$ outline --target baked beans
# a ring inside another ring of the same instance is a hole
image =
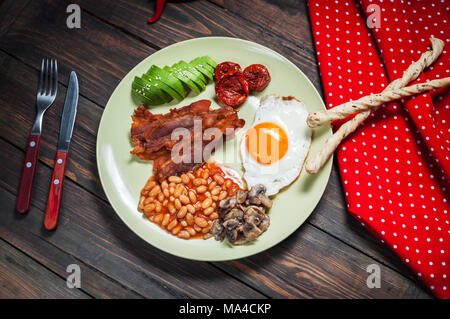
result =
[[[238,189],[243,189],[243,184],[236,172],[222,165],[211,161],[204,164],[194,172],[190,172],[177,176],[171,176],[159,182],[152,175],[141,192],[138,208],[142,211],[145,217],[170,233],[182,239],[203,238],[208,233],[213,220],[220,218],[217,210],[219,201],[235,194]]]

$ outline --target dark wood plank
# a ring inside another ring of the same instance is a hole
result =
[[[270,40],[274,37],[270,34],[264,34],[259,36],[260,31],[259,28],[252,27],[243,31],[240,29],[244,29],[248,27],[246,23],[235,17],[223,14],[224,18],[219,18],[219,25],[216,25],[217,21],[211,21],[211,19],[204,19],[204,13],[212,13],[212,16],[217,13],[217,6],[202,3],[203,7],[199,5],[198,8],[196,5],[189,3],[189,7],[185,7],[183,12],[178,13],[178,15],[187,15],[190,23],[186,23],[187,27],[181,28],[181,32],[177,33],[187,38],[196,37],[195,31],[190,30],[193,21],[196,26],[197,22],[209,26],[211,23],[211,29],[218,33],[213,33],[206,28],[208,31],[202,35],[209,34],[223,34],[233,36],[239,36],[245,38],[252,39],[256,38],[258,43],[259,42],[263,44],[269,43],[268,45],[273,47],[277,50],[280,45],[279,39],[274,45]],[[49,17],[44,12],[37,7],[38,10],[27,12],[22,25],[18,24],[13,26],[8,33],[1,41],[3,49],[20,58],[35,67],[39,64],[39,61],[34,60],[30,53],[25,50],[27,46],[26,42],[16,45],[16,43],[10,44],[8,46],[4,46],[6,39],[13,40],[13,35],[17,35],[25,31],[28,21],[27,19],[31,17],[30,21],[35,25],[41,20],[37,19],[43,17],[38,15],[44,15],[44,20]],[[125,36],[114,28],[109,28],[100,23],[95,19],[92,19],[88,14],[87,18],[83,19],[83,23],[88,19],[88,26],[94,28],[94,33],[109,37],[107,43],[114,43],[117,37],[119,39],[125,38],[127,43],[139,43],[138,47],[142,45],[142,41],[135,40],[134,38]],[[88,46],[88,50],[78,49],[80,56],[76,55],[72,56],[69,55],[71,59],[69,62],[74,66],[83,65],[83,61],[78,61],[78,59],[84,59],[90,61],[92,61],[91,57],[86,56],[91,55],[96,45],[99,45],[93,41],[86,41],[87,37],[82,40],[85,42],[81,42],[74,41],[73,43],[65,39],[54,31],[51,35],[55,35],[58,40],[58,43],[62,43],[70,48],[71,45],[84,45]],[[329,229],[323,228],[327,231],[335,235],[334,231],[338,231],[338,236],[337,237],[344,241],[350,240],[346,237],[348,232],[354,232],[364,234],[366,232],[357,225],[359,229],[354,229],[346,227],[342,227],[339,223],[339,219],[333,220],[331,224],[327,222],[330,218],[328,212],[322,212],[318,210],[315,215],[319,214],[323,214],[322,223],[321,227],[327,226],[332,227]],[[87,91],[82,93],[98,102],[102,101],[101,96],[107,96],[104,92],[108,81],[102,81],[103,87],[93,87],[93,82],[86,83]],[[120,17],[119,13],[123,14],[125,10],[133,7],[133,3],[129,6],[122,8],[119,7],[120,11],[115,7],[116,2],[110,4],[110,6],[101,6],[101,3],[94,7],[109,8],[106,12],[114,17]],[[281,52],[289,57],[294,56],[293,61],[299,65],[300,61],[304,64],[306,58],[299,56],[296,49],[287,50],[288,55],[283,51],[291,44],[287,43],[285,47],[281,46],[283,52]],[[176,30],[180,21],[179,16],[171,17],[165,13],[165,17],[171,21],[172,25],[166,29],[172,30]],[[37,46],[33,48],[42,53],[48,53],[49,49],[37,47],[39,44],[33,35],[26,41],[32,41],[31,45]],[[135,22],[140,16],[138,15],[143,15],[145,12],[138,10],[140,12],[131,12],[132,19],[122,19],[121,22],[125,21],[130,24]],[[50,7],[50,12],[57,13],[62,13],[59,10],[61,6],[57,4],[52,4]],[[370,255],[373,253],[371,249],[367,249],[364,244],[361,244],[361,249]],[[99,61],[95,61],[100,64],[100,69],[105,71],[105,59]],[[69,49],[60,49],[58,46],[58,54],[64,54],[67,56]],[[130,55],[137,59],[136,64],[139,60],[139,53],[131,52]],[[45,161],[51,164],[53,160],[51,156],[47,156],[48,161],[44,158]],[[82,68],[87,74],[94,71],[87,68]],[[340,216],[346,216],[344,210],[340,210]],[[357,237],[353,239],[354,243],[352,244],[358,244],[359,242]],[[99,191],[92,187],[87,189],[89,189],[95,193]],[[316,72],[312,69],[309,71],[318,78]],[[175,3],[173,8],[175,10],[179,10],[175,5],[186,5]],[[228,27],[224,28],[221,24],[220,26],[222,20],[228,23],[223,23]],[[84,186],[84,183],[90,179],[86,179],[85,181],[81,180],[79,183]],[[122,59],[123,51],[120,51],[118,56]],[[77,162],[76,164],[82,167],[84,162]],[[62,33],[63,33],[66,38],[68,34],[65,29]],[[389,264],[389,260],[382,260],[383,263]],[[111,52],[104,48],[103,52],[108,52],[111,56]],[[51,19],[52,26],[54,28],[55,21]],[[162,33],[169,32],[163,28],[161,30]],[[245,27],[245,28],[237,28],[240,24]],[[120,64],[123,62],[118,59],[117,63]],[[114,65],[113,67],[120,68],[122,67]],[[152,40],[157,41],[154,36],[153,36]],[[149,40],[144,37],[144,42]],[[150,38],[151,34],[149,31],[148,37]],[[148,48],[144,45],[142,46],[148,50]],[[90,34],[85,34],[84,37],[86,37]],[[204,32],[204,28],[199,28]],[[85,50],[88,54],[83,54]],[[65,76],[62,81],[66,81]],[[21,15],[18,20],[22,19]],[[331,203],[335,202],[334,198]],[[70,31],[74,33],[78,31]],[[182,32],[186,32],[185,36]],[[32,15],[37,15],[37,18]],[[127,29],[127,32],[132,32]],[[115,73],[120,74],[120,71]],[[231,31],[227,28],[233,29]],[[119,0],[117,3],[121,3]],[[193,33],[195,34],[190,34],[189,32]],[[160,39],[164,39],[162,36]],[[49,42],[49,39],[45,40]],[[126,73],[126,70],[122,72]],[[102,99],[106,101],[106,98]],[[48,145],[54,145],[53,143]]]
[[[158,23],[151,25],[145,25],[145,17],[152,15],[153,7],[145,0],[120,1],[111,2],[104,0],[100,0],[101,5],[95,4],[88,0],[79,0],[82,8],[104,20],[131,33],[135,36],[159,46],[164,46],[193,37],[209,35],[220,35],[233,36],[258,42],[284,54],[302,69],[313,81],[316,86],[320,91],[320,79],[318,75],[306,5],[303,1],[292,0],[275,3],[261,0],[238,1],[234,0],[212,0],[235,14],[222,10],[218,7],[204,1],[182,3],[176,2],[167,4],[162,18]],[[354,247],[363,251],[383,263],[416,280],[414,275],[389,248],[379,242],[348,215],[337,168],[335,164],[327,192],[309,222],[330,233]],[[272,34],[294,41],[295,45],[277,37]],[[259,10],[247,10],[253,7]]]
[[[18,224],[36,237],[81,260],[87,265],[106,274],[113,279],[147,297],[220,297],[225,298],[261,296],[206,263],[187,261],[161,252],[142,241],[127,229],[114,213],[110,207],[84,191],[70,181],[66,181],[59,227],[55,233],[48,233],[42,227],[43,212],[47,188],[44,182],[49,180],[51,172],[48,167],[40,164],[37,169],[40,183],[35,186],[35,195],[32,203],[33,207],[26,217],[18,219],[14,211],[14,191],[17,187],[18,172],[24,154],[16,148],[0,140],[0,146],[9,161],[3,164],[3,168],[0,174],[0,186],[8,191],[1,200],[4,205],[4,214],[0,215],[0,230],[14,230]],[[376,298],[419,297],[424,298],[428,295],[410,280],[382,265],[382,289],[368,289],[365,285],[367,274],[364,268],[376,261],[358,252],[310,225],[305,224],[302,228],[277,248],[253,257],[229,263],[217,263],[217,265],[272,297],[339,297],[350,296],[362,298],[371,297]]]
[[[31,0],[25,0],[21,1],[13,0],[2,0],[0,3],[0,36],[7,32],[9,28],[15,21],[25,7],[29,4]]]
[[[68,2],[54,1],[49,0],[30,3],[5,35],[0,40],[0,45],[2,49],[18,57],[38,69],[41,56],[56,56],[60,58],[64,83],[66,83],[68,72],[73,69],[80,73],[81,94],[98,103],[104,105],[115,87],[123,76],[135,65],[154,51],[147,43],[161,47],[180,41],[197,37],[214,35],[236,37],[255,41],[264,44],[288,57],[302,69],[316,85],[320,82],[316,69],[315,58],[309,53],[301,50],[290,42],[284,41],[250,23],[244,21],[237,17],[225,14],[221,8],[211,3],[203,1],[168,3],[162,19],[156,24],[148,25],[146,20],[152,13],[152,5],[145,1],[75,1],[82,6],[82,28],[77,30],[69,30],[65,25],[65,7]],[[102,20],[118,21],[122,23],[111,27],[92,17],[88,12],[97,13]],[[122,26],[132,36],[128,36],[122,31]]]
[[[1,238],[57,274],[62,277],[69,275],[66,271],[68,265],[76,264],[80,267],[82,278],[82,285],[80,289],[95,298],[128,298],[133,299],[142,298],[142,296],[113,280],[102,273],[87,265],[81,260],[65,252],[47,241],[42,239],[40,234],[31,233],[27,227],[19,222],[18,216],[10,215],[6,224],[0,224]],[[2,190],[0,196],[2,203],[13,203],[15,198],[13,195]]]
[[[230,12],[244,19],[289,41],[291,41],[303,49],[313,53],[314,49],[313,41],[310,28],[310,23],[308,15],[308,9],[306,4],[307,0],[285,0],[281,1],[259,0],[248,0],[244,1],[238,0],[209,0]],[[257,10],[253,10],[250,8],[257,8]]]
[[[24,218],[12,213],[5,217],[0,227],[0,237],[38,262],[62,277],[69,275],[66,271],[68,265],[73,264],[77,264],[80,268],[82,277],[81,290],[96,298],[141,298],[142,296],[106,276],[101,272],[87,265],[81,260],[76,257],[65,252],[42,238],[41,234],[30,232],[29,228],[25,224],[19,221]],[[6,203],[8,206],[14,204],[15,196],[1,188],[0,193],[0,198],[2,203]],[[11,213],[14,208],[8,208],[6,210]]]
[[[4,35],[0,37],[0,48],[18,57],[38,69],[43,56],[58,57],[60,78],[62,82],[67,84],[71,69],[77,72],[80,85],[80,93],[100,104],[105,105],[111,93],[122,77],[141,60],[155,51],[150,47],[101,22],[87,14],[82,14],[81,20],[82,25],[81,29],[68,29],[66,25],[66,8],[68,4],[63,1],[32,1],[20,14],[13,24]]]
[[[59,277],[18,250],[8,244],[0,239],[0,298],[69,298],[81,298],[85,299],[90,297],[77,288],[71,289],[67,287],[66,280]]]
[[[37,80],[37,72],[8,56],[0,53],[0,72],[6,75],[6,85],[0,89],[0,107],[5,110],[9,110],[0,121],[0,135],[17,144],[24,150],[27,131],[25,129],[19,130],[13,128],[21,125],[30,127],[34,110],[28,106],[32,103],[34,96],[28,89],[20,94],[20,82],[27,78],[32,82]],[[67,176],[90,189],[92,179],[79,177],[79,167],[85,168],[93,166],[95,171],[95,144],[88,142],[95,138],[91,130],[96,130],[95,121],[91,122],[93,117],[98,117],[100,108],[85,99],[80,98],[78,117],[74,135],[74,143],[71,150]],[[47,124],[43,139],[40,159],[44,162],[52,165],[58,129],[52,128]],[[331,189],[320,205],[325,205],[324,210],[331,214],[340,214],[345,217],[345,210],[343,210],[343,200],[338,206],[336,200],[339,194],[333,194],[332,189],[337,189],[336,185],[330,184]],[[54,111],[52,106],[45,118],[48,123],[57,123],[59,118],[59,111]],[[40,259],[45,258],[49,244],[45,242],[41,244],[44,252],[36,257]],[[274,276],[283,276],[274,261],[270,266],[274,271]],[[7,229],[17,229],[17,227],[10,226],[3,232],[8,234],[8,241],[13,239],[17,231],[7,233]],[[32,250],[26,240],[22,238],[20,247],[29,251]],[[9,102],[15,98],[17,102],[16,110],[12,109]],[[285,248],[281,246],[272,249],[282,255]],[[103,291],[92,287],[89,293],[98,294]],[[217,266],[233,273],[229,267],[218,264]],[[48,263],[51,267],[55,267],[50,260],[45,260],[41,263]],[[61,87],[61,100],[64,96],[65,87]],[[340,225],[336,225],[336,229],[342,229],[342,224],[346,225],[344,220]],[[29,240],[41,234],[29,234]],[[23,123],[25,114],[28,118],[25,125]],[[63,105],[62,101],[57,101],[56,105]],[[354,252],[358,259],[361,254]],[[41,198],[40,195],[34,195],[34,198]],[[73,158],[74,160],[73,167],[70,166]],[[335,183],[339,182],[334,175]],[[361,226],[354,224],[355,229]],[[95,191],[99,186],[91,189]],[[93,174],[89,168],[88,173]],[[40,186],[45,189],[45,184]],[[377,242],[373,244],[380,246]],[[43,180],[41,176],[38,180]],[[19,73],[20,77],[16,78]]]
[[[2,161],[2,169],[0,173],[0,187],[8,192],[1,200],[3,208],[0,217],[0,236],[7,231],[18,233],[14,230],[19,227],[32,234],[35,239],[44,241],[69,255],[74,256],[92,269],[101,272],[121,285],[145,297],[154,298],[181,298],[185,297],[196,298],[263,298],[264,296],[236,280],[210,264],[185,260],[166,254],[147,244],[131,232],[117,216],[109,205],[81,188],[70,180],[65,181],[58,229],[54,232],[47,232],[42,226],[43,216],[51,173],[51,169],[39,162],[37,169],[37,175],[32,202],[32,208],[26,216],[19,218],[14,210],[15,196],[18,186],[19,178],[24,152],[0,139],[0,146],[3,156],[9,161]],[[41,247],[47,247],[45,242]]]
[[[206,29],[219,34],[224,30],[220,23],[231,29],[229,35],[242,37],[250,39],[254,38],[264,45],[273,46],[270,35],[260,36],[254,26],[240,25],[238,17],[230,16],[215,5],[204,1],[200,4],[188,3],[169,3],[160,22],[150,25],[138,23],[147,15],[151,15],[151,9],[147,2],[136,0],[124,2],[119,0],[113,2],[101,0],[95,4],[90,1],[80,1],[82,8],[91,11],[119,27],[125,28],[134,35],[143,37],[143,40],[155,42],[161,45],[170,44],[162,41],[175,41],[202,35],[192,31],[191,25],[203,25],[202,30]],[[325,196],[310,222],[391,267],[409,276],[413,277],[406,267],[393,254],[388,248],[378,242],[353,220],[349,219],[345,209],[345,203],[341,195],[343,191],[335,170]],[[95,153],[95,142],[96,130],[101,113],[93,104],[81,99],[67,175],[100,197],[105,198],[100,186],[96,172]],[[34,108],[27,108],[34,103],[34,92],[29,91],[18,104],[21,108],[20,113],[11,112],[3,120],[6,129],[4,133],[8,140],[23,147],[34,116]],[[67,48],[56,53],[66,55],[69,48],[75,45],[88,49],[79,50],[80,55],[70,55],[72,66],[87,62],[81,59],[93,60],[82,52],[93,52],[98,44],[82,38],[87,35],[80,34],[80,42],[71,43],[64,38],[60,40]],[[107,34],[110,42],[117,38],[120,43],[124,35],[117,30],[105,26],[87,14],[83,14],[83,27],[102,35]],[[52,166],[58,127],[49,127],[49,131],[44,137],[41,159]],[[29,23],[37,23],[40,14],[39,7],[33,7],[19,19],[18,26],[14,26],[10,32],[24,32]],[[13,85],[6,85],[3,93],[13,98],[18,95],[19,83],[25,79],[32,82],[31,87],[36,87],[37,75],[33,77],[31,71],[16,79]],[[112,63],[103,58],[95,59],[95,64],[101,65],[100,69],[106,69],[108,65],[117,64],[112,68],[119,68],[126,72],[122,67],[122,52],[108,52],[105,56],[114,56]],[[38,40],[32,35],[27,41],[18,45],[10,44],[5,48],[21,58],[28,59],[32,58],[21,48],[31,41],[38,46]],[[44,119],[51,123],[58,123],[60,109],[52,107]],[[89,96],[91,91],[103,90],[97,86],[92,87],[92,82],[81,83],[81,92]],[[166,30],[175,30],[179,27],[180,15],[189,21],[183,29],[173,34]],[[289,52],[288,58],[294,57],[296,63],[304,58],[296,53],[298,49]],[[4,66],[11,76],[15,76],[17,64]],[[23,130],[17,131],[10,129],[17,126],[17,120],[22,120],[26,119]],[[62,10],[59,4],[49,5],[49,11],[57,16],[56,10]],[[204,19],[206,13],[210,16],[221,16],[220,21]],[[49,54],[45,47],[35,47],[34,49],[43,54]],[[122,44],[137,43],[141,47],[142,43],[133,39],[128,39]],[[137,64],[141,52],[135,53],[136,48],[129,48],[134,52]],[[309,66],[310,73],[317,75],[314,67]],[[106,81],[102,81],[104,90],[110,86]],[[65,83],[68,75],[63,73],[61,80]],[[64,95],[59,93],[57,102],[62,100]],[[169,36],[161,37],[162,32],[169,32]],[[62,37],[59,33],[52,32],[54,37]],[[63,37],[68,29],[62,28]],[[144,31],[138,33],[139,28]],[[11,106],[7,101],[6,106]]]
[[[300,229],[276,247],[252,257],[222,264],[223,268],[242,280],[263,291],[269,291],[272,297],[305,298],[431,298],[430,294],[412,281],[403,277],[396,272],[378,263],[371,258],[358,253],[345,244],[333,238],[311,225],[304,224]],[[366,282],[369,273],[366,272],[367,266],[373,264],[380,265],[381,275],[381,288],[368,288]]]
[[[416,277],[402,261],[386,245],[380,245],[379,241],[363,228],[359,227],[359,223],[346,212],[346,205],[340,180],[337,165],[334,165],[331,177],[323,199],[319,204],[315,212],[326,212],[324,213],[314,213],[308,221],[319,228],[329,231],[333,230],[333,235],[344,240],[349,244],[363,251],[370,247],[370,255],[380,261],[388,261],[388,265],[419,282]],[[283,38],[291,41],[313,54],[314,50],[313,38],[311,32],[308,9],[305,1],[301,0],[272,1],[262,0],[248,0],[244,1],[232,0],[208,0],[243,18],[256,24],[262,28],[268,30]],[[361,231],[348,232],[348,228],[355,229],[361,228]],[[247,10],[250,8],[258,8],[258,10]],[[348,227],[340,227],[347,224],[352,225]]]
[[[421,283],[414,274],[391,249],[381,242],[369,232],[354,218],[347,212],[345,199],[337,165],[335,161],[327,187],[322,198],[318,204],[315,210],[308,220],[308,222],[320,229],[324,230],[349,245],[367,254],[376,260],[384,264],[410,278],[419,284]]]
[[[346,205],[340,180],[337,165],[334,165],[331,177],[323,199],[317,207],[315,212],[326,212],[313,214],[309,222],[320,228],[328,231],[333,230],[332,234],[342,239],[347,243],[363,251],[370,247],[370,255],[378,260],[384,262],[388,261],[388,265],[419,282],[416,277],[402,261],[386,245],[381,245],[377,239],[359,225],[359,223],[346,212]],[[270,31],[283,38],[291,41],[308,51],[314,54],[313,38],[311,32],[308,9],[305,1],[301,0],[272,1],[260,0],[248,0],[244,1],[232,0],[208,0],[243,18],[256,24],[262,28]],[[361,230],[348,232],[348,228]],[[249,8],[258,8],[258,10],[249,10]],[[341,227],[347,224],[352,225],[348,227]]]

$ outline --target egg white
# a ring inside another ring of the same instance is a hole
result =
[[[304,103],[295,99],[288,99],[272,95],[262,97],[259,108],[256,111],[255,118],[252,127],[260,123],[267,122],[274,123],[284,130],[288,139],[288,148],[286,154],[278,161],[269,165],[264,165],[259,163],[251,157],[247,150],[246,143],[246,136],[244,135],[241,141],[240,149],[241,157],[244,169],[244,178],[247,184],[248,188],[258,184],[266,185],[268,196],[276,194],[283,188],[291,184],[299,175],[301,171],[309,150],[311,142],[311,129],[306,125],[307,112]]]

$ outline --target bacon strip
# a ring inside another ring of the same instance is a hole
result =
[[[194,155],[195,151],[200,151],[199,146],[203,148],[212,141],[214,148],[222,141],[233,137],[236,130],[243,127],[245,123],[244,119],[239,119],[237,113],[230,107],[224,107],[214,110],[210,109],[211,101],[207,100],[201,100],[178,109],[171,109],[169,113],[165,114],[153,114],[143,106],[139,106],[135,111],[132,117],[133,121],[131,128],[131,138],[134,144],[134,149],[130,152],[137,155],[140,159],[147,160],[154,160],[153,170],[156,178],[161,179],[174,175],[178,175],[193,169],[209,159],[202,155],[201,162],[194,163]],[[171,155],[172,149],[180,142],[181,138],[176,139],[172,139],[172,131],[177,128],[185,128],[189,130],[191,139],[183,142],[190,143],[191,154],[179,154],[185,156],[190,156],[191,161],[188,163],[176,163],[172,160]],[[202,139],[204,130],[215,127],[219,129],[222,133],[222,139]],[[194,143],[194,120],[201,120],[202,128],[201,136],[196,136],[202,143]],[[229,127],[234,129],[232,135],[227,135]]]

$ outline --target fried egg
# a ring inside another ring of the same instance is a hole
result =
[[[307,126],[306,119],[308,114],[305,104],[293,97],[282,97],[270,95],[262,98],[256,111],[255,117],[251,127],[246,132],[241,142],[240,152],[244,170],[244,178],[249,188],[258,184],[263,184],[267,189],[267,196],[277,194],[281,189],[291,184],[300,174],[311,144],[311,129]]]

